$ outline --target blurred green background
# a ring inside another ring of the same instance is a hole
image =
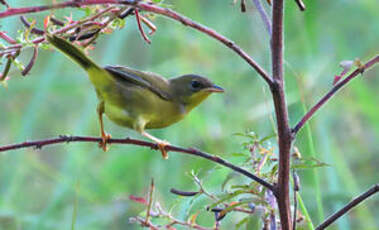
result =
[[[113,145],[105,154],[94,144],[72,143],[46,147],[40,150],[29,149],[6,152],[0,155],[0,229],[71,229],[74,204],[77,200],[77,217],[75,229],[140,229],[135,225],[130,225],[127,220],[144,209],[141,205],[128,199],[129,195],[144,196],[153,177],[157,187],[157,198],[167,210],[179,200],[168,192],[173,187],[185,190],[197,189],[187,174],[193,169],[204,178],[206,187],[216,194],[220,192],[220,185],[230,171],[226,169],[214,169],[215,165],[204,160],[171,152],[169,160],[162,160],[160,153],[143,148],[125,145]],[[229,158],[228,153],[240,151],[244,140],[232,134],[251,130],[263,136],[273,133],[271,119],[273,113],[269,90],[253,70],[238,56],[211,38],[171,20],[158,16],[154,22],[158,28],[149,46],[142,40],[133,17],[126,18],[126,27],[110,35],[101,36],[91,56],[100,64],[118,64],[159,73],[168,77],[189,73],[195,73],[207,76],[226,89],[225,95],[213,95],[180,123],[151,133],[174,144],[186,147],[192,146],[227,158],[236,163],[239,159]],[[299,134],[296,143],[303,156],[314,156],[332,166],[313,170],[300,171],[302,185],[301,194],[315,224],[378,181],[379,149],[377,142],[379,138],[379,67],[366,72],[338,94]],[[318,100],[332,85],[333,76],[342,70],[338,66],[340,61],[358,58],[365,61],[378,53],[379,47],[378,4],[377,0],[355,0],[315,1],[305,0],[307,11],[300,13],[293,1],[286,1],[285,42],[286,76],[286,88],[291,124],[295,124],[304,112],[301,96],[308,107]],[[0,87],[0,145],[63,135],[99,135],[96,108],[97,99],[84,71],[55,51],[42,50],[35,65],[28,77],[22,77],[16,69],[11,70],[8,88]],[[248,13],[241,13],[238,5],[233,5],[231,0],[181,0],[173,2],[174,9],[232,39],[266,68],[270,68],[269,39],[256,10],[248,0]],[[337,222],[329,229],[379,229],[379,196],[375,196]],[[14,37],[22,26],[17,16],[0,20],[1,30]],[[117,126],[105,119],[106,130],[114,137],[141,137],[132,131]],[[50,3],[50,1],[7,0],[11,6],[16,7]],[[202,200],[199,205],[202,211],[197,222],[212,227],[212,215],[204,211]],[[222,229],[231,228],[242,217],[231,214],[222,221]],[[63,16],[75,11],[74,18],[84,15],[83,11],[68,9],[55,11],[57,15]],[[179,218],[184,218],[186,202],[182,199],[175,209]],[[27,63],[32,53],[28,49],[20,58]],[[32,15],[41,22],[47,12]]]

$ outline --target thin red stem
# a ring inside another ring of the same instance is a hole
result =
[[[140,31],[140,33],[145,41],[149,44],[151,44],[151,42],[145,33],[141,24],[141,21],[138,9],[135,9],[135,15],[139,31]]]
[[[377,55],[377,56],[369,60],[363,67],[364,68],[358,68],[354,71],[348,76],[337,84],[323,97],[309,110],[295,126],[292,130],[293,135],[296,135],[300,129],[304,126],[307,121],[311,119],[316,112],[326,103],[344,86],[361,73],[366,70],[378,63],[379,63],[379,55]]]

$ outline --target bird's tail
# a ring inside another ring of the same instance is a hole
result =
[[[65,40],[54,35],[52,35],[48,34],[47,36],[46,34],[47,41],[58,49],[72,60],[77,63],[83,68],[88,71],[88,69],[93,68],[97,68],[95,69],[101,68],[80,50],[80,49],[69,42]]]

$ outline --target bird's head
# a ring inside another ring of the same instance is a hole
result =
[[[191,74],[189,75],[184,75],[176,78],[170,79],[170,86],[172,94],[179,102],[184,104],[189,112],[190,111],[208,97],[212,93],[221,93],[225,91],[222,88],[216,85],[206,78],[201,76]]]

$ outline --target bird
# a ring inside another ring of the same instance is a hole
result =
[[[99,101],[97,107],[97,114],[100,126],[100,133],[102,140],[98,145],[105,151],[107,151],[107,143],[112,136],[105,132],[103,121],[104,114],[112,121],[116,124],[136,131],[145,137],[156,143],[164,159],[169,158],[165,147],[170,143],[154,136],[145,131],[148,129],[159,129],[167,127],[182,120],[192,110],[213,93],[221,93],[225,90],[205,77],[193,74],[188,74],[173,78],[167,79],[158,74],[150,72],[137,70],[129,67],[116,65],[107,65],[104,67],[99,66],[78,47],[63,38],[51,34],[47,34],[46,39],[49,43],[84,69],[87,73],[91,82],[95,89],[97,97]]]

